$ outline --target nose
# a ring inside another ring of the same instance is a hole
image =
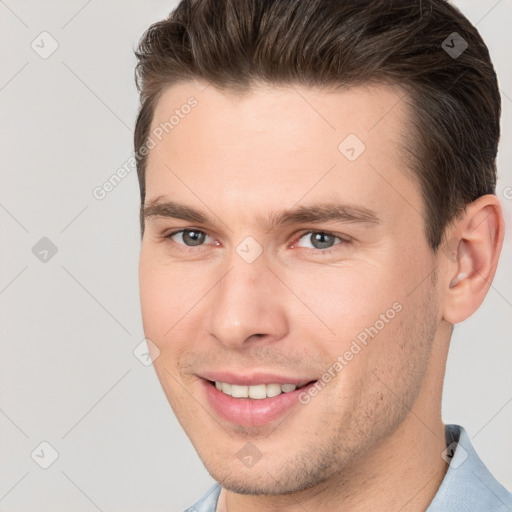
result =
[[[276,276],[267,266],[267,261],[262,254],[255,262],[247,263],[235,253],[228,264],[228,269],[212,291],[206,319],[206,325],[210,335],[214,337],[225,346],[235,350],[242,349],[251,343],[257,342],[261,344],[274,342],[285,337],[289,329],[289,325],[286,307],[287,302],[286,289]]]

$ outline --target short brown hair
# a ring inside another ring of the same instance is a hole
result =
[[[412,106],[414,135],[407,149],[412,157],[411,168],[419,184],[425,208],[425,235],[433,251],[441,244],[446,226],[462,212],[467,204],[486,194],[494,194],[496,186],[496,159],[500,130],[501,101],[496,75],[486,46],[477,30],[461,12],[444,0],[182,0],[167,18],[150,26],[141,39],[135,53],[138,60],[135,72],[141,103],[134,134],[134,143],[142,206],[145,199],[145,174],[147,158],[139,153],[148,138],[155,106],[164,88],[177,83],[197,79],[234,92],[246,91],[258,81],[279,85],[293,84],[342,87],[377,82],[397,84],[404,89]],[[144,234],[144,221],[141,217],[141,233]]]

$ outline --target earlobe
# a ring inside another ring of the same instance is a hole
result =
[[[456,257],[452,259],[442,256],[443,260],[439,262],[445,268],[447,279],[446,283],[443,318],[449,323],[456,324],[466,319],[476,311],[483,301],[488,291],[495,274],[503,242],[504,232],[504,222],[501,206],[496,196],[492,195],[485,195],[468,205],[462,218],[455,223],[451,229],[450,244],[456,246]]]

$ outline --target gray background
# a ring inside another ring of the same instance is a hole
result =
[[[0,269],[1,356],[0,361],[0,511],[175,511],[190,505],[213,483],[173,415],[151,366],[145,366],[132,353],[144,338],[138,300],[139,192],[134,169],[103,201],[93,198],[92,190],[106,181],[132,154],[132,136],[138,101],[133,80],[134,57],[132,50],[147,26],[167,15],[175,1],[22,1],[0,1],[0,104],[2,124],[0,142],[0,227],[2,235]],[[456,328],[449,355],[443,408],[444,422],[464,425],[482,459],[505,486],[512,489],[512,391],[510,365],[512,358],[512,198],[511,144],[500,144],[498,193],[508,222],[506,239],[495,282],[479,312]],[[499,76],[503,97],[502,141],[510,141],[512,129],[512,75],[509,58],[511,52],[512,0],[461,0],[456,3],[481,32],[490,49]],[[42,31],[47,31],[60,46],[45,60],[30,46],[35,39],[39,51],[50,51],[52,42]],[[45,236],[57,247],[57,254],[48,253],[43,263],[47,241],[40,242],[38,258],[31,249]],[[51,450],[40,443],[46,440],[59,454],[54,463],[46,470],[38,465],[51,462]]]

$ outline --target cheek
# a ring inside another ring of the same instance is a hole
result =
[[[165,289],[166,285],[159,268],[149,258],[141,256],[139,271],[139,287],[142,317],[144,329],[146,337],[152,339],[157,333],[161,333],[166,318],[161,313],[167,308],[166,303],[170,306],[169,301],[173,300],[172,295],[166,293]]]
[[[379,266],[367,264],[357,266],[318,267],[317,271],[299,272],[289,273],[284,279],[303,304],[298,304],[303,311],[303,318],[308,320],[307,324],[314,328],[317,337],[324,341],[332,340],[332,344],[327,344],[336,351],[341,350],[362,331],[373,326],[377,321],[379,330],[390,323],[404,298],[404,290],[401,277]],[[384,314],[384,321],[380,318]]]
[[[156,253],[149,250],[142,250],[139,266],[139,287],[142,317],[145,336],[154,342],[162,352],[164,356],[178,357],[180,353],[190,345],[190,340],[195,338],[199,339],[195,332],[201,327],[198,313],[201,309],[201,302],[210,286],[205,272],[197,272],[193,265],[185,265],[171,264]]]
[[[182,284],[183,276],[168,265],[164,265],[158,257],[143,249],[141,255],[139,266],[139,286],[142,316],[145,334],[150,339],[154,338],[154,343],[161,344],[168,332],[179,319],[180,306],[183,302],[183,295],[186,291]]]

